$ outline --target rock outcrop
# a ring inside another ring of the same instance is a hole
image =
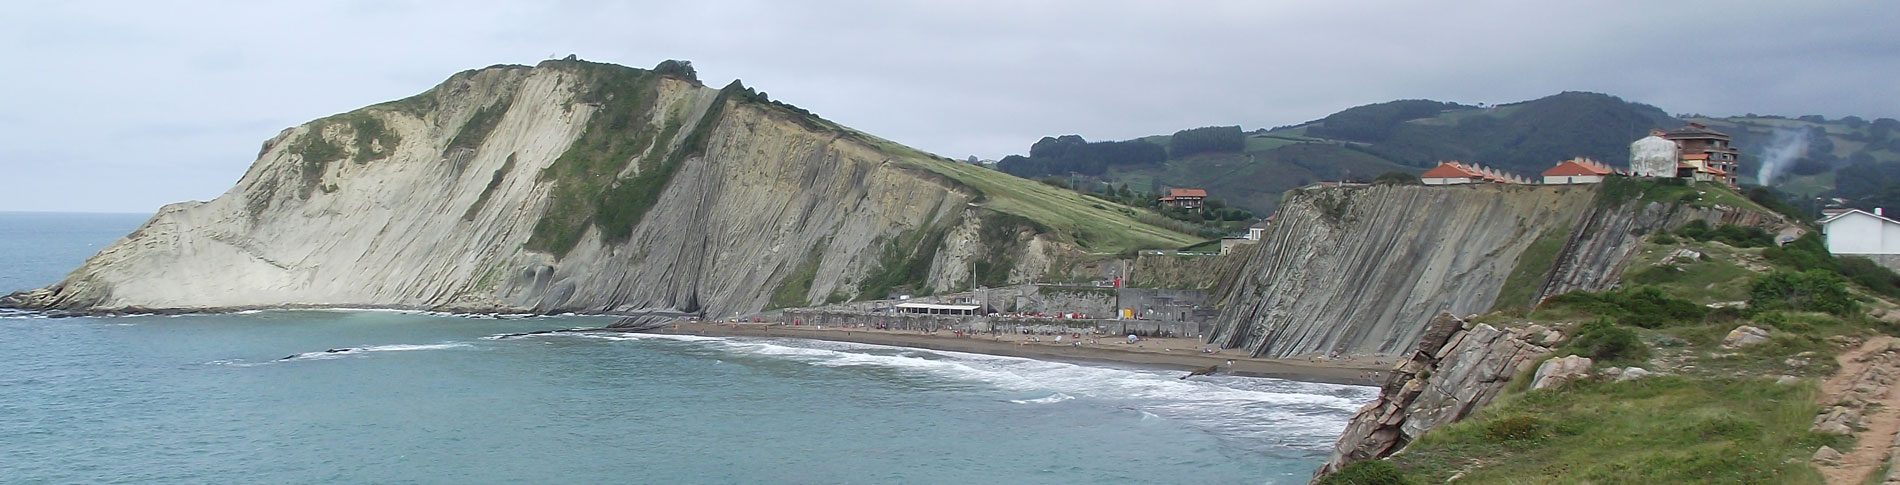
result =
[[[1503,391],[1509,380],[1549,353],[1550,349],[1528,342],[1522,335],[1483,324],[1470,325],[1448,314],[1441,313],[1426,326],[1411,357],[1390,374],[1378,399],[1358,410],[1335,445],[1331,458],[1319,468],[1316,477],[1322,477],[1354,462],[1385,457],[1397,451],[1427,431],[1462,419],[1488,403]]]
[[[462,311],[625,313],[662,310],[718,316],[853,297],[880,298],[895,289],[932,290],[1033,281],[1059,256],[1076,250],[1073,236],[1058,233],[1007,191],[1037,184],[1002,176],[973,185],[971,169],[829,123],[733,83],[725,89],[710,88],[687,76],[562,59],[533,66],[498,66],[458,74],[422,95],[338,115],[286,130],[264,143],[257,161],[236,185],[214,201],[173,204],[53,286],[9,296],[3,306],[95,312],[303,307],[383,307]],[[1169,247],[1192,239],[1158,232],[1117,211],[1096,210],[1070,192],[1038,195],[1080,208],[1062,215],[1130,228],[1115,235]]]
[[[1538,368],[1533,377],[1531,389],[1541,389],[1553,387],[1559,387],[1568,382],[1588,377],[1593,363],[1591,358],[1573,355],[1545,360]]]
[[[1768,341],[1770,336],[1767,330],[1747,325],[1742,325],[1727,333],[1721,342],[1721,348],[1730,350],[1757,345]]]

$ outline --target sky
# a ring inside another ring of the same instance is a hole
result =
[[[689,2],[489,1],[419,2],[378,0],[293,2],[12,2],[0,8],[0,56],[13,60],[0,82],[0,211],[152,212],[166,203],[217,198],[244,173],[264,140],[305,121],[423,92],[458,71],[498,64],[527,64],[567,56],[646,68],[666,59],[691,60],[704,82],[717,87],[735,79],[836,122],[950,158],[996,158],[1022,152],[1043,135],[1078,134],[1090,140],[1118,140],[1203,126],[1239,124],[1247,129],[1302,123],[1353,106],[1406,98],[1493,104],[1529,100],[1565,91],[1595,91],[1661,107],[1672,114],[1899,117],[1900,3],[1880,1],[1780,2],[1649,1],[1553,2],[1492,1],[1430,2],[1156,0],[1148,1],[697,1]]]

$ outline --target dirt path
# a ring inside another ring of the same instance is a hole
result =
[[[1890,391],[1880,395],[1870,396],[1869,403],[1881,406],[1864,406],[1868,425],[1866,430],[1854,433],[1858,443],[1853,450],[1843,452],[1844,458],[1836,465],[1818,467],[1829,484],[1846,485],[1859,485],[1886,461],[1888,450],[1900,428],[1900,398]],[[1884,372],[1873,368],[1885,366],[1884,371],[1893,371],[1893,360],[1883,356],[1895,339],[1889,336],[1880,336],[1863,343],[1860,347],[1836,356],[1841,370],[1822,385],[1824,406],[1832,406],[1844,396],[1867,383],[1869,379]]]

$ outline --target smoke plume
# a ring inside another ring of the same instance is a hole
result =
[[[1772,184],[1774,176],[1806,153],[1809,145],[1808,131],[1802,129],[1777,129],[1762,153],[1757,179],[1761,185],[1768,186]]]

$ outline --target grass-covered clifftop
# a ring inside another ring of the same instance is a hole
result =
[[[1561,294],[1530,310],[1508,309],[1480,317],[1480,322],[1509,327],[1540,325],[1557,329],[1566,337],[1554,343],[1557,356],[1574,354],[1594,358],[1593,374],[1612,368],[1640,367],[1654,375],[1629,381],[1598,375],[1550,388],[1529,390],[1530,374],[1518,375],[1504,395],[1463,422],[1428,432],[1383,463],[1357,466],[1354,477],[1382,473],[1399,483],[1511,483],[1835,483],[1844,475],[1859,483],[1879,462],[1835,466],[1810,462],[1823,445],[1849,453],[1864,447],[1881,462],[1893,430],[1850,429],[1850,436],[1816,430],[1817,417],[1845,399],[1823,391],[1823,382],[1847,377],[1835,357],[1845,352],[1870,352],[1860,344],[1900,333],[1892,299],[1900,295],[1900,276],[1859,259],[1832,256],[1814,233],[1779,247],[1769,233],[1738,226],[1711,226],[1695,221],[1675,229],[1648,235],[1614,291]],[[1726,347],[1723,340],[1743,325],[1766,329],[1766,339],[1751,345]],[[1895,413],[1888,396],[1869,393],[1861,413]],[[1875,358],[1886,349],[1883,343],[1870,351]]]

